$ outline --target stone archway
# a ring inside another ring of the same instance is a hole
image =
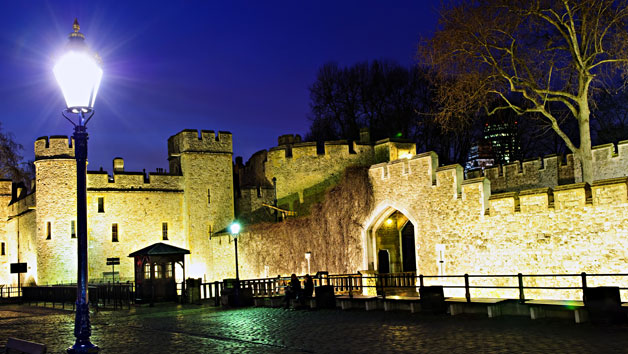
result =
[[[364,261],[365,269],[381,272],[386,269],[389,273],[416,272],[417,268],[417,224],[411,217],[404,208],[395,207],[391,205],[382,205],[373,212],[366,224],[363,241],[364,243]],[[380,264],[381,260],[381,251],[386,251],[388,255],[388,266]]]

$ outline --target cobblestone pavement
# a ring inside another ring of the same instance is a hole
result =
[[[490,319],[479,316],[463,315],[454,317],[443,315],[412,314],[403,312],[322,310],[316,311],[298,311],[267,308],[221,309],[206,306],[163,304],[153,308],[140,307],[119,311],[102,311],[92,315],[92,341],[101,347],[101,353],[449,353],[628,353],[628,325],[608,325],[576,324],[566,320],[554,319],[531,320],[523,317],[505,317]],[[30,306],[7,305],[0,307],[0,352],[4,352],[7,337],[15,337],[48,344],[48,353],[63,353],[73,342],[73,312],[56,309]]]

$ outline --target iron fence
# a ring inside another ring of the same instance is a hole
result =
[[[413,275],[409,273],[395,273],[363,276],[363,280],[371,279],[370,285],[362,285],[362,287],[375,287],[379,295],[386,297],[386,293],[392,290],[401,288],[418,290],[422,287],[429,285],[439,285],[446,289],[458,289],[463,296],[470,302],[472,298],[472,289],[493,293],[494,297],[503,297],[504,292],[515,296],[505,296],[509,298],[515,298],[524,303],[529,296],[546,296],[549,291],[561,293],[563,294],[555,297],[575,299],[577,297],[583,298],[585,289],[593,284],[595,286],[616,286],[626,299],[628,292],[628,273],[597,273],[590,274],[583,272],[578,274],[532,274],[472,275],[468,274],[458,275]],[[603,279],[612,278],[611,281]]]
[[[19,287],[11,286],[0,284],[0,299],[6,299],[19,298],[21,295],[21,290]]]
[[[134,300],[134,283],[100,283],[98,284],[90,284],[88,288],[89,303],[97,310],[113,308],[115,310],[125,308],[129,309]],[[63,285],[45,286],[32,286],[22,287],[22,301],[31,304],[47,306],[49,303],[52,307],[61,306],[64,310],[66,305],[74,310],[76,301],[76,285],[68,284]]]

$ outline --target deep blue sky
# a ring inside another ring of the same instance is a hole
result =
[[[104,78],[95,104],[96,114],[88,126],[90,171],[102,166],[110,172],[113,157],[125,157],[126,169],[136,171],[167,167],[167,138],[183,129],[227,130],[234,134],[234,156],[243,156],[246,161],[254,152],[276,146],[278,135],[292,133],[305,134],[308,128],[309,96],[308,87],[314,82],[318,68],[326,62],[335,61],[343,65],[374,59],[392,59],[404,65],[413,65],[416,45],[421,37],[429,36],[436,24],[438,0],[414,1],[206,1],[13,1],[0,4],[0,119],[4,132],[11,132],[24,147],[22,152],[26,159],[33,159],[33,141],[41,135],[71,135],[72,126],[60,116],[65,104],[52,74],[53,56],[65,45],[73,20],[77,16],[88,44],[101,55],[104,63]]]

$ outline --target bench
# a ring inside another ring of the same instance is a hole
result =
[[[586,309],[583,301],[571,300],[528,300],[524,303],[529,306],[531,319],[533,320],[546,317],[552,312],[563,311],[573,311],[574,317],[576,323],[582,323],[588,321],[588,312]]]
[[[379,305],[378,297],[376,296],[355,295],[351,297],[349,296],[339,296],[335,298],[339,306],[342,310],[357,309],[364,309],[367,311],[377,310],[380,306]]]
[[[474,298],[469,302],[466,298],[458,297],[454,297],[450,298],[446,298],[445,301],[449,306],[449,311],[452,316],[464,313],[487,313],[489,318],[497,317],[502,315],[502,305],[509,299],[487,298]],[[476,310],[480,308],[480,311]]]
[[[405,311],[409,311],[413,313],[419,312],[421,309],[420,298],[413,296],[387,296],[383,301],[384,307],[384,311],[398,311],[400,310]]]
[[[34,342],[27,341],[14,338],[9,338],[6,347],[6,353],[25,354],[43,354],[47,352],[46,345]]]
[[[254,297],[253,299],[253,303],[255,307],[282,307],[284,304],[284,297],[283,295],[281,296],[274,296]]]

